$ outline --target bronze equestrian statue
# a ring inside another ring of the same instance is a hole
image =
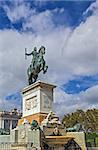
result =
[[[43,46],[42,45],[38,51],[37,53],[37,49],[35,46],[34,49],[31,53],[27,53],[25,49],[25,56],[33,55],[32,56],[32,60],[30,65],[27,70],[28,79],[29,85],[30,85],[35,82],[36,82],[36,81],[38,77],[38,75],[42,70],[44,74],[47,72],[48,66],[47,67],[46,63],[44,59],[45,51],[45,47]]]

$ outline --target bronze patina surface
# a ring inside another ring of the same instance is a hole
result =
[[[28,68],[27,71],[29,85],[35,82],[36,82],[37,79],[40,72],[43,71],[43,75],[44,74],[47,72],[48,66],[47,66],[44,58],[45,52],[45,47],[43,46],[42,45],[38,51],[37,52],[37,48],[35,46],[34,49],[31,53],[27,53],[25,48],[25,56],[27,56],[32,55],[32,59],[31,63]]]

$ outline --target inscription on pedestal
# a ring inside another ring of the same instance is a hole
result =
[[[43,103],[43,107],[46,109],[51,109],[52,102],[51,101],[48,97],[49,96],[43,95],[43,101],[44,99]]]
[[[56,86],[43,82],[39,81],[31,85],[26,87],[27,88],[24,88],[22,92],[23,96],[23,117],[39,113],[48,113],[52,110],[53,96],[53,90]]]
[[[25,110],[30,110],[38,106],[36,105],[38,104],[37,101],[37,96],[33,96],[35,97],[32,97],[28,99],[25,100]]]

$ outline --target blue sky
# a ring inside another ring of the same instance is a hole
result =
[[[69,94],[74,94],[82,92],[80,91],[85,91],[89,88],[95,86],[93,85],[98,85],[98,74],[91,76],[79,76],[75,77],[75,79],[67,81],[69,82],[64,85],[63,86],[63,90]]]
[[[98,24],[98,5],[97,1],[93,0],[79,1],[28,1],[20,0],[22,1],[15,0],[17,1],[8,0],[10,1],[0,1],[0,58],[0,71],[1,73],[0,77],[1,81],[0,85],[0,89],[2,88],[0,93],[1,103],[1,108],[5,102],[9,102],[9,106],[5,109],[8,109],[15,106],[21,109],[20,105],[21,103],[21,97],[19,93],[23,87],[27,85],[27,78],[26,69],[30,62],[30,57],[28,60],[24,60],[24,48],[27,47],[28,51],[31,51],[32,47],[37,46],[43,45],[47,48],[46,55],[46,59],[49,67],[48,72],[44,77],[41,73],[39,78],[48,82],[51,82],[59,86],[55,92],[56,94],[55,100],[56,108],[58,108],[58,100],[60,99],[62,111],[63,113],[67,111],[68,112],[74,111],[79,105],[82,109],[86,109],[90,107],[97,107],[96,102],[98,95],[95,91],[97,91],[98,79],[98,71],[97,67],[98,61],[97,53],[98,49],[97,42],[98,44],[98,34],[97,30]],[[91,102],[91,98],[94,97],[95,101]],[[82,100],[80,99],[84,100],[83,104],[78,103]],[[92,91],[97,96],[93,96]],[[67,109],[63,108],[66,104]],[[73,102],[69,105],[69,101]],[[86,95],[92,95],[90,96]]]
[[[54,2],[48,1],[47,2],[45,1],[41,2],[41,5],[39,1],[24,1],[25,5],[29,5],[30,9],[36,9],[37,13],[46,11],[47,10],[62,9],[62,11],[60,14],[58,11],[53,13],[53,19],[55,26],[63,25],[67,24],[69,26],[74,27],[76,26],[82,21],[83,17],[83,12],[95,1],[91,0],[93,1],[52,1]],[[5,11],[4,6],[6,6],[10,8],[10,9],[14,9],[12,8],[15,7],[15,2],[13,1],[1,1],[0,8],[0,29],[11,28],[9,29],[14,28],[18,30],[22,30],[22,23],[25,22],[24,16],[26,16],[25,15],[15,21],[16,22],[11,22],[8,17]],[[17,0],[16,2],[18,2]],[[67,18],[67,22],[66,20]]]

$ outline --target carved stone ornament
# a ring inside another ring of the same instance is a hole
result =
[[[42,125],[47,126],[48,124],[52,124],[61,125],[61,123],[59,119],[60,118],[56,116],[55,113],[54,114],[51,110],[50,113],[47,115],[46,120],[45,118],[42,122]]]
[[[26,133],[24,129],[21,129],[20,134],[20,138],[23,139],[26,137]]]

